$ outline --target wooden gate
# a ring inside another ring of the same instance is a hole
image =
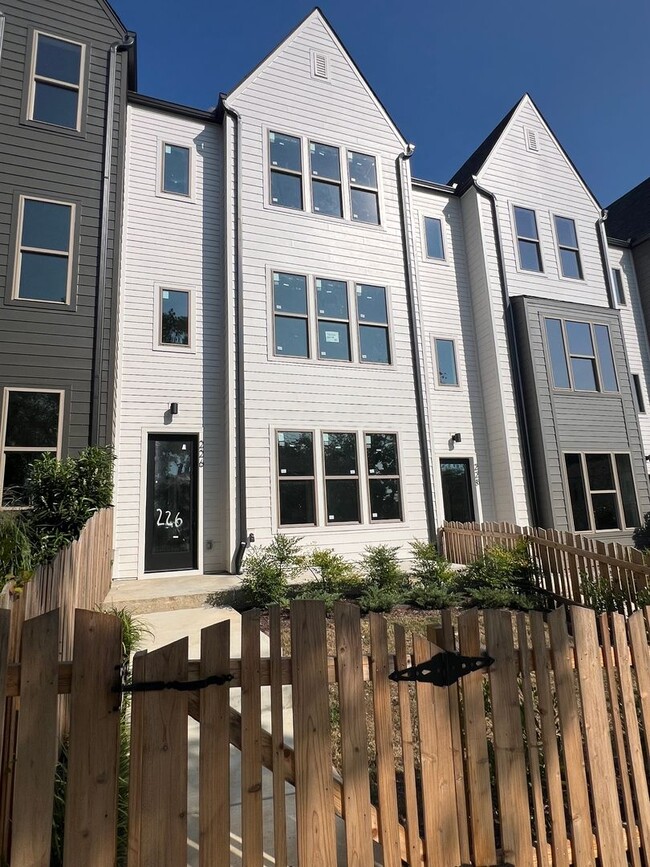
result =
[[[549,615],[467,611],[456,617],[447,612],[427,637],[411,635],[373,614],[366,630],[354,605],[339,604],[328,622],[321,602],[300,602],[291,605],[290,654],[282,655],[280,612],[270,612],[270,655],[260,655],[259,614],[243,615],[241,660],[231,658],[228,620],[202,630],[200,660],[188,659],[187,639],[134,657],[134,683],[153,683],[152,691],[135,691],[132,702],[128,866],[143,867],[291,864],[306,867],[385,864],[454,867],[461,865],[639,865],[650,863],[650,802],[647,779],[650,744],[650,653],[645,612],[598,616],[583,608],[559,609]],[[8,696],[20,695],[11,852],[11,865],[49,865],[57,694],[71,692],[71,728],[66,807],[64,864],[100,867],[115,865],[115,805],[119,719],[113,691],[120,652],[119,623],[111,616],[78,610],[73,663],[56,663],[57,612],[26,622],[22,666],[6,666],[7,619],[0,619],[0,683]],[[429,658],[444,646],[474,657],[484,646],[495,661],[488,673],[474,671],[450,687],[390,681],[389,672]],[[200,722],[198,765],[189,764],[189,784],[198,788],[198,836],[188,845],[188,716]],[[230,744],[241,752],[241,820],[235,848],[231,823]],[[179,691],[178,684],[231,674],[229,683]],[[269,705],[270,723],[262,723],[262,705]],[[241,712],[231,707],[240,696]]]

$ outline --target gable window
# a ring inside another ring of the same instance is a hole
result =
[[[34,58],[29,119],[74,130],[79,129],[81,109],[81,88],[84,53],[84,45],[41,33],[35,33]]]
[[[632,374],[633,388],[633,392],[635,399],[636,408],[638,413],[645,413],[645,406],[640,376],[637,374]]]
[[[274,355],[309,358],[309,336],[307,290],[307,282],[305,276],[275,272],[273,276],[274,343]]]
[[[427,258],[441,260],[445,260],[442,229],[442,222],[439,218],[424,217],[426,240]]]
[[[190,195],[190,149],[186,147],[165,143],[163,143],[163,169],[162,188],[163,192],[186,197]]]
[[[300,138],[275,132],[269,132],[270,160],[270,187],[271,203],[278,206],[302,210],[303,206],[302,167],[301,142]]]
[[[386,297],[386,291],[384,287],[365,285],[356,285],[357,311],[359,325],[360,361],[382,364],[391,364],[388,328],[388,319]]]
[[[301,431],[283,431],[277,433],[277,451],[279,478],[279,524],[283,526],[296,525],[315,524],[315,486],[313,440],[313,433]]]
[[[74,226],[74,205],[36,199],[21,197],[19,208],[18,254],[13,297],[23,300],[52,302],[62,304],[69,303],[71,272],[72,235]]]
[[[350,361],[351,357],[350,349],[349,326],[348,287],[346,282],[323,279],[316,279],[316,296],[318,315],[318,337],[319,357],[323,359]]]
[[[543,271],[538,231],[535,210],[515,206],[514,210],[520,267],[524,270],[539,272]]]
[[[561,272],[564,277],[576,279],[583,279],[583,275],[575,225],[575,220],[563,217],[554,216],[555,227],[560,259]]]
[[[388,433],[372,433],[365,436],[371,516],[371,521],[402,520],[402,512],[397,443],[397,435]]]
[[[577,531],[589,531],[612,530],[636,527],[639,522],[639,515],[630,457],[629,454],[583,453],[565,454],[565,462],[574,528]]]
[[[348,152],[348,168],[350,184],[352,219],[356,221],[374,224],[379,224],[378,185],[375,157],[355,152]]]
[[[435,349],[437,373],[437,381],[439,385],[446,386],[458,386],[458,380],[455,351],[455,343],[453,339],[434,339]]]
[[[323,443],[327,523],[360,523],[359,475],[357,449],[357,437],[355,433],[323,433]]]
[[[606,325],[546,318],[545,323],[554,387],[559,388],[571,388],[577,391],[610,392],[617,392],[618,388],[609,329]]]
[[[339,149],[328,145],[310,142],[310,157],[312,202],[313,212],[338,217],[342,217],[341,178]]]
[[[0,507],[16,507],[25,505],[24,486],[29,468],[36,459],[47,453],[59,457],[62,419],[63,395],[62,391],[49,391],[5,389],[2,430],[2,451],[0,455]]]
[[[176,290],[161,288],[160,317],[160,344],[164,346],[190,346],[190,292],[186,290]]]
[[[617,306],[626,306],[626,299],[623,282],[622,271],[620,268],[612,268],[613,284],[615,299]]]

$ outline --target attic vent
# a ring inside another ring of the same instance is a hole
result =
[[[537,132],[535,130],[528,128],[524,128],[525,142],[527,150],[535,153],[539,152],[539,148]]]
[[[315,51],[312,55],[312,73],[315,78],[329,79],[329,74],[328,59],[327,55]]]

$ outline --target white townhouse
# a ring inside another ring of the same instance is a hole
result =
[[[116,577],[239,570],[247,545],[267,542],[279,531],[357,559],[367,544],[398,544],[406,557],[410,539],[433,537],[442,520],[500,520],[570,529],[624,542],[650,504],[646,466],[649,351],[629,252],[607,245],[601,208],[530,98],[525,95],[446,185],[410,177],[412,148],[387,113],[320,11],[315,10],[210,113],[131,94],[128,109],[117,385]],[[623,272],[625,300],[616,295],[616,268]]]

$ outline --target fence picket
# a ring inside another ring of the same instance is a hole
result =
[[[131,702],[131,719],[129,777],[128,847],[128,867],[142,867],[141,854],[142,779],[143,736],[145,705],[145,693],[137,692],[132,695]],[[132,674],[133,682],[144,682],[146,673],[146,651],[142,651],[135,654],[132,664]]]
[[[286,867],[287,861],[286,796],[286,787],[284,769],[284,730],[282,676],[281,610],[279,605],[274,605],[269,608],[270,646],[270,671],[271,725],[273,744],[273,757],[272,761],[273,779],[274,850],[274,859],[277,867]]]
[[[9,610],[0,608],[0,757],[3,753],[5,724],[5,711],[8,703],[5,699],[7,679],[7,668],[9,661],[9,645],[11,626],[11,613]]]
[[[262,791],[261,730],[260,646],[260,613],[256,610],[243,612],[241,624],[241,646],[242,662],[241,685],[242,747],[241,782],[242,826],[242,861],[249,867],[263,867],[263,814]]]
[[[642,728],[644,736],[646,755],[650,756],[650,647],[648,643],[646,628],[646,623],[643,612],[637,611],[629,617],[628,628],[630,638],[633,664],[638,687],[640,714],[643,723]]]

